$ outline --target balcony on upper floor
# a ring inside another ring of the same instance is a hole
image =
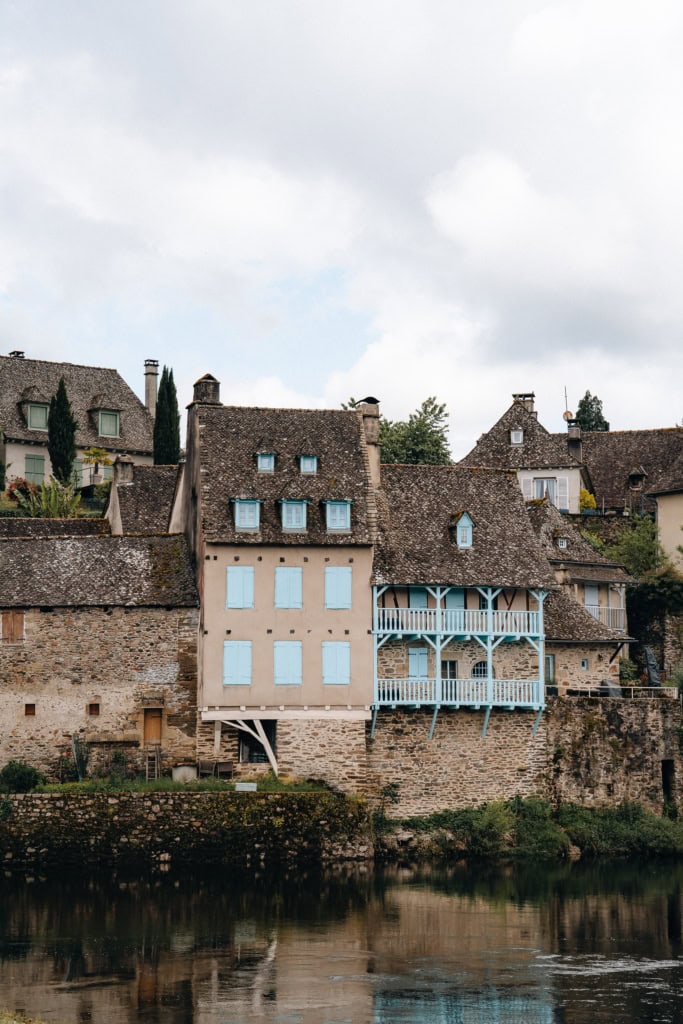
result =
[[[585,609],[589,614],[603,625],[608,627],[617,631],[625,631],[626,627],[626,612],[624,608],[613,608],[591,604],[585,604]]]
[[[521,610],[455,609],[430,607],[416,608],[397,608],[377,607],[375,611],[374,632],[379,635],[392,634],[398,637],[431,634],[439,634],[456,638],[465,638],[473,635],[517,638],[540,635],[541,619],[538,611]]]
[[[455,708],[464,707],[478,708],[489,707],[538,709],[544,706],[544,683],[539,679],[526,680],[510,679],[465,678],[458,679],[405,678],[381,678],[377,680],[374,702],[376,706],[439,706]]]

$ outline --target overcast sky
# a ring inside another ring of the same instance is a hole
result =
[[[429,394],[448,404],[454,456],[463,456],[508,406],[512,391],[536,391],[540,419],[549,430],[561,430],[566,390],[571,411],[587,388],[600,396],[612,428],[673,426],[683,420],[683,6],[680,1],[594,0],[115,0],[0,0],[0,354],[22,348],[28,357],[115,366],[141,396],[146,356],[173,367],[182,403],[189,401],[192,382],[207,371],[219,378],[224,403],[336,407],[349,396],[376,395],[389,418],[404,417]]]

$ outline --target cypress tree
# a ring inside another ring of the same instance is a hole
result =
[[[47,445],[52,467],[54,478],[64,485],[70,483],[76,454],[75,438],[77,426],[67,394],[64,378],[61,377],[56,394],[51,398],[48,416],[48,441]]]
[[[177,395],[173,377],[173,371],[164,366],[162,371],[157,398],[156,411],[154,427],[154,465],[169,465],[179,462],[180,448],[179,415]]]

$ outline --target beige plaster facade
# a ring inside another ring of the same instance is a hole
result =
[[[581,469],[568,467],[560,469],[522,469],[517,471],[517,477],[525,499],[530,500],[544,497],[542,493],[537,493],[538,487],[543,486],[535,482],[542,480],[553,480],[555,491],[553,504],[563,511],[578,514],[580,510],[580,491],[583,486],[582,473]],[[566,493],[567,505],[562,499]]]
[[[674,492],[657,495],[657,520],[660,542],[667,555],[679,569],[683,570],[683,555],[679,549],[683,544],[683,492]]]
[[[48,452],[46,439],[45,445],[27,444],[15,442],[7,442],[0,446],[0,461],[4,461],[6,468],[6,480],[8,485],[13,479],[26,478],[30,469],[30,463],[27,467],[27,458],[38,456],[44,458],[44,482],[48,482],[52,475],[52,466]],[[100,463],[97,480],[94,473],[94,466],[83,464],[81,486],[86,486],[92,483],[101,482],[104,476],[109,477],[111,473],[111,466],[103,467]],[[123,451],[111,445],[115,438],[101,438],[101,447],[109,453],[112,460]],[[141,465],[153,465],[153,456],[131,453],[132,462]],[[76,460],[83,460],[85,448],[77,448]]]

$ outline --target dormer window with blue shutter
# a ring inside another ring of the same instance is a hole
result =
[[[317,472],[317,456],[313,455],[300,455],[299,457],[300,473],[307,475],[315,475]]]
[[[252,500],[234,499],[233,503],[234,507],[234,513],[235,527],[236,531],[245,532],[256,532],[259,530],[260,516],[260,502],[257,500]]]
[[[328,532],[346,532],[350,531],[351,523],[351,501],[328,501],[326,504],[326,525]]]
[[[259,473],[273,473],[275,468],[275,453],[257,453],[256,459],[257,463],[257,469]]]
[[[298,532],[305,532],[307,528],[306,501],[300,500],[283,500],[281,503],[281,518],[283,531]]]
[[[456,541],[458,548],[468,548],[472,547],[473,539],[473,523],[470,517],[467,513],[463,513],[458,520],[456,526]]]

